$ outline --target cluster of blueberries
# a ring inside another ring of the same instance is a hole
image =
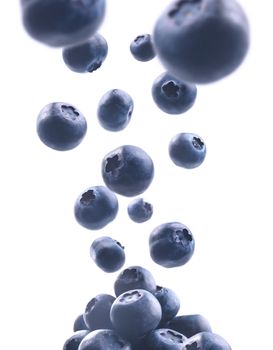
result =
[[[246,15],[236,0],[176,0],[171,3],[156,22],[153,34],[139,35],[130,45],[131,54],[139,61],[146,62],[157,56],[167,71],[155,79],[152,88],[152,97],[158,107],[167,114],[185,114],[194,104],[197,93],[196,84],[214,82],[230,74],[242,63],[249,47],[249,28]],[[138,266],[133,266],[122,271],[117,278],[114,287],[116,298],[106,294],[99,294],[87,304],[85,312],[76,319],[74,326],[74,335],[65,342],[62,350],[232,350],[223,338],[213,333],[207,320],[200,315],[176,316],[180,306],[179,298],[171,289],[157,286],[150,271]],[[21,0],[22,16],[25,29],[33,38],[49,46],[62,48],[63,59],[68,68],[78,73],[93,72],[101,66],[108,53],[107,41],[97,31],[104,19],[106,0]],[[154,165],[150,156],[141,148],[131,145],[123,145],[108,153],[102,160],[101,173],[105,186],[93,186],[82,192],[77,199],[74,206],[75,217],[79,224],[90,230],[99,230],[114,220],[118,212],[118,199],[116,194],[128,197],[140,196],[150,185],[154,176]],[[87,131],[87,120],[76,107],[66,103],[55,102],[47,105],[40,111],[37,121],[37,133],[42,142],[50,148],[61,151],[71,150],[80,144]],[[150,255],[154,262],[166,268],[181,266],[188,262],[194,253],[195,242],[191,231],[181,222],[169,222],[157,226],[151,233],[149,239]],[[98,104],[97,114],[100,125],[111,132],[123,130],[130,122],[134,107],[133,99],[125,91],[114,89],[104,94]],[[181,133],[174,136],[169,143],[169,155],[175,165],[188,169],[196,168],[202,164],[206,155],[206,144],[197,134]],[[116,272],[125,264],[124,246],[110,237],[100,237],[93,242],[89,252],[96,265],[107,273]],[[128,204],[128,214],[133,221],[141,223],[150,219],[153,213],[153,206],[140,197],[136,197]]]

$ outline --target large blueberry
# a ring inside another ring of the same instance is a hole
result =
[[[74,322],[73,327],[74,332],[81,330],[88,330],[88,328],[86,324],[85,323],[83,316],[83,314],[80,315],[76,318]]]
[[[113,326],[110,320],[110,310],[112,305],[115,300],[113,296],[106,294],[100,294],[90,300],[86,307],[85,311],[83,315],[85,323],[91,331],[99,329],[112,329]]]
[[[132,350],[130,343],[126,340],[121,337],[116,331],[107,329],[101,329],[92,332],[87,335],[82,341],[79,346],[78,350]]]
[[[100,267],[103,271],[108,273],[117,271],[124,265],[125,259],[124,247],[118,242],[110,237],[103,236],[98,238],[94,240],[90,248],[90,255],[91,257],[98,267]]]
[[[168,321],[175,317],[180,307],[180,301],[176,293],[169,288],[158,286],[157,287],[155,293],[153,293],[155,297],[156,297],[160,304],[162,309],[162,313],[161,324],[165,324]]]
[[[138,35],[131,43],[130,46],[130,50],[134,58],[139,61],[144,62],[152,60],[156,55],[154,49],[151,35],[149,34]]]
[[[209,332],[201,332],[188,339],[184,342],[182,347],[181,350],[232,350],[230,345],[219,335]]]
[[[40,112],[37,119],[37,132],[40,139],[44,144],[53,149],[63,151],[71,150],[80,144],[86,133],[87,129],[87,123],[85,118],[77,108],[69,104],[60,102],[54,102],[56,103],[51,103],[45,106]]]
[[[115,132],[123,130],[129,123],[133,112],[134,106],[133,100],[129,94],[124,91],[120,89],[112,89],[104,94],[100,100],[98,105],[97,114],[100,125],[107,130]]]
[[[63,346],[63,350],[78,350],[79,346],[81,342],[85,337],[85,336],[89,334],[90,331],[84,330],[78,330],[80,331],[76,331],[69,339],[67,339]]]
[[[191,232],[186,226],[181,223],[177,222],[171,222],[162,224],[154,229],[150,235],[149,242],[150,254],[153,261],[162,266],[167,268],[176,267],[183,265],[189,261],[192,256],[194,251],[195,243],[193,236]]]
[[[156,51],[160,60],[168,71],[175,76],[183,80],[195,83],[209,83],[221,79],[235,70],[241,63],[245,57],[249,46],[249,28],[248,21],[244,12],[236,0],[175,0],[168,7],[159,18],[155,26],[153,38]]]
[[[182,346],[182,345],[187,339],[184,335],[177,332],[173,330],[164,328],[160,328],[152,331],[147,335],[142,343],[142,350],[181,350]]]
[[[180,114],[184,113],[190,109],[193,105],[195,101],[197,93],[197,87],[193,84],[184,82],[168,73],[167,71],[156,78],[153,84],[152,89],[152,96],[156,104],[160,109],[166,113],[171,114]]]
[[[55,47],[63,47],[77,44],[87,40],[97,31],[103,20],[105,12],[105,0],[33,0],[31,1],[22,1],[22,9],[23,23],[26,30],[31,37],[47,45]]]
[[[192,169],[197,167],[201,165],[205,159],[206,155],[206,146],[204,142],[201,137],[195,134],[191,133],[179,133],[172,138],[169,144],[169,154],[171,159],[177,166],[182,167],[188,169]]]
[[[95,186],[89,188],[82,193],[80,195],[77,199],[74,206],[74,213],[75,217],[79,224],[88,229],[93,230],[97,230],[102,228],[115,219],[118,212],[118,201],[116,195],[107,188],[103,186]]]
[[[123,293],[130,290],[135,289],[143,289],[153,293],[156,291],[156,283],[151,273],[146,269],[142,267],[138,266],[132,266],[125,269],[118,275],[116,280],[114,284],[114,288],[116,296],[118,296]]]
[[[132,220],[137,223],[141,223],[145,222],[151,218],[153,214],[153,207],[149,202],[145,202],[143,198],[135,198],[134,200],[130,202],[127,208],[127,210],[128,214],[131,219]]]
[[[113,191],[119,194],[130,197],[138,195],[144,192],[150,185],[154,176],[154,167],[153,162],[149,155],[145,151],[138,147],[129,145],[125,145],[118,148],[107,154],[102,161],[102,174],[105,184]]]
[[[161,307],[157,299],[148,291],[141,289],[134,289],[121,294],[115,301],[112,306],[110,313],[111,320],[118,333],[128,339],[134,339],[142,337],[152,330],[156,328],[160,321],[162,312],[161,311]]]
[[[96,33],[87,41],[78,45],[64,48],[62,52],[63,59],[68,68],[75,72],[81,73],[92,72],[96,70],[101,66],[107,55],[108,51],[108,46],[106,41],[104,37],[100,34]]]
[[[197,314],[193,314],[195,315],[189,315],[177,316],[168,322],[167,327],[171,329],[175,330],[183,334],[187,337],[191,337],[196,334],[202,332],[212,332],[211,327],[207,319],[201,315]]]

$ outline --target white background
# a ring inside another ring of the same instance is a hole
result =
[[[0,260],[1,278],[0,295],[1,349],[58,350],[72,333],[73,320],[82,312],[90,299],[100,293],[113,293],[113,283],[117,274],[106,274],[96,267],[89,256],[89,247],[94,239],[102,235],[110,235],[125,245],[127,257],[126,266],[141,265],[151,270],[158,284],[172,288],[181,298],[180,314],[200,313],[209,320],[214,331],[224,337],[231,345],[233,350],[269,349],[272,345],[272,222],[272,75],[273,71],[272,28],[272,5],[251,0],[241,0],[250,20],[252,36],[251,49],[241,68],[229,77],[215,84],[199,87],[195,106],[186,115],[170,116],[160,111],[153,103],[150,91],[153,80],[165,70],[156,59],[145,64],[134,60],[129,51],[130,42],[139,34],[151,33],[155,20],[169,2],[168,0],[108,1],[107,15],[100,31],[109,43],[109,54],[103,66],[92,74],[82,75],[71,72],[63,63],[60,50],[49,48],[29,38],[22,27],[19,1],[5,1],[0,4],[0,16],[1,54],[0,58],[1,114],[0,142],[1,162],[0,202],[1,209],[0,228]],[[111,150],[123,144],[133,144],[144,148],[155,161],[155,180],[143,196],[154,205],[154,216],[149,222],[137,225],[128,219],[126,208],[130,199],[119,196],[120,208],[117,219],[101,231],[88,231],[77,224],[73,215],[74,201],[81,191],[90,186],[102,184],[100,166],[103,156]],[[36,117],[45,104],[56,101],[68,102],[76,106],[88,119],[88,132],[82,144],[74,150],[64,153],[51,150],[42,144],[36,134]],[[165,269],[153,263],[149,256],[148,239],[151,230],[159,224],[173,220],[182,222],[190,228],[196,240],[196,249],[192,260],[182,268]],[[96,115],[97,103],[102,95],[111,88],[122,88],[134,98],[135,108],[131,122],[123,132],[111,133],[99,127]],[[199,134],[207,144],[207,158],[201,167],[194,170],[185,170],[174,165],[168,157],[168,141],[179,132],[193,132]]]

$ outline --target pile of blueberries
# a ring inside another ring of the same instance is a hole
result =
[[[186,113],[194,104],[197,93],[196,84],[210,83],[223,78],[234,71],[241,64],[247,53],[249,44],[249,26],[244,12],[236,0],[176,0],[171,3],[156,22],[153,34],[140,35],[131,42],[130,49],[134,58],[145,63],[157,56],[167,70],[153,82],[152,96],[155,103],[164,113],[175,114]],[[169,288],[157,286],[152,274],[143,267],[133,266],[123,270],[118,276],[114,285],[115,297],[107,294],[99,294],[88,302],[84,313],[77,318],[74,324],[74,333],[65,343],[62,350],[231,350],[230,346],[222,337],[213,333],[207,320],[201,315],[176,316],[180,307],[179,297]],[[79,73],[91,73],[101,66],[108,53],[107,41],[97,31],[104,19],[106,0],[21,0],[22,15],[24,27],[31,37],[51,47],[61,47],[65,64],[73,71]],[[114,220],[118,212],[118,195],[135,198],[128,204],[128,215],[134,222],[141,223],[151,219],[154,207],[139,196],[150,186],[154,176],[154,164],[149,155],[138,146],[124,145],[109,152],[102,160],[101,173],[105,186],[93,186],[82,192],[77,199],[74,206],[75,217],[79,224],[90,230],[100,230]],[[60,151],[71,150],[80,144],[87,131],[87,121],[77,107],[61,102],[53,102],[44,107],[38,115],[37,124],[37,133],[42,142],[50,148]],[[154,262],[166,268],[182,266],[192,257],[196,245],[190,229],[180,222],[169,222],[157,226],[150,235],[149,241],[150,255]],[[111,132],[117,132],[126,128],[132,116],[134,105],[132,97],[123,90],[113,89],[104,94],[98,104],[97,114],[100,125]],[[169,155],[175,165],[188,169],[200,166],[206,157],[206,145],[200,136],[190,133],[181,133],[174,136],[169,144]],[[93,242],[90,249],[90,255],[99,268],[108,273],[115,272],[122,268],[125,262],[124,246],[110,237],[100,237]]]

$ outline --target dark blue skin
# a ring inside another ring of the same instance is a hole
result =
[[[154,176],[154,167],[153,162],[149,155],[145,151],[138,147],[130,145],[124,145],[107,154],[102,161],[102,177],[107,187],[118,194],[129,197],[138,195],[144,192],[150,185]]]
[[[88,229],[92,230],[96,230],[101,229],[114,220],[118,212],[118,201],[116,195],[107,188],[103,186],[95,186],[89,188],[82,193],[77,199],[74,206],[74,213],[75,217],[79,224]]]
[[[181,80],[199,84],[214,82],[226,76],[231,73],[241,64],[245,57],[249,46],[249,27],[246,15],[236,0],[176,0],[165,10],[156,23],[153,36],[155,49],[158,56],[166,70]]]
[[[125,258],[124,247],[118,242],[110,237],[103,236],[98,238],[94,240],[90,248],[90,255],[92,259],[96,264],[100,268],[105,272],[109,273],[118,271],[125,263]]]
[[[64,48],[62,52],[63,59],[68,68],[73,71],[79,73],[84,73],[88,72],[90,73],[96,70],[101,66],[107,55],[108,51],[108,47],[107,42],[104,37],[97,33],[96,33],[87,41],[78,45]]]
[[[146,269],[142,267],[138,266],[132,266],[122,271],[118,276],[114,284],[115,295],[118,296],[127,291],[135,289],[143,289],[153,293],[156,291],[156,283],[151,273]]]
[[[130,46],[130,50],[132,54],[135,59],[142,62],[146,62],[151,60],[156,56],[153,45],[152,39],[150,34],[144,34],[138,36],[131,42]]]
[[[106,294],[100,294],[91,299],[87,305],[85,311],[83,315],[85,323],[91,331],[99,329],[114,329],[110,319],[110,310],[112,305],[115,300],[113,296]]]
[[[177,222],[170,222],[161,225],[155,228],[150,235],[149,241],[150,255],[154,262],[164,267],[169,268],[181,266],[188,262],[192,256],[194,251],[195,246],[195,242],[193,236],[191,232],[186,226],[181,223]]]
[[[156,104],[160,109],[166,113],[171,114],[180,114],[184,113],[190,109],[194,104],[197,94],[197,87],[193,84],[184,82],[168,73],[169,72],[165,72],[158,77],[154,82],[152,88],[152,96]]]
[[[88,330],[88,328],[84,321],[83,314],[82,314],[78,316],[74,322],[73,329],[74,332],[82,330]]]
[[[90,331],[84,330],[78,330],[80,331],[76,331],[69,339],[68,338],[64,344],[63,349],[64,350],[78,350],[80,344],[83,339],[88,335]]]
[[[112,306],[110,313],[111,320],[117,332],[127,339],[134,340],[142,337],[147,334],[152,330],[156,328],[160,321],[162,312],[161,311],[161,307],[157,299],[148,291],[141,289],[134,289],[121,294],[115,301]]]
[[[168,321],[175,317],[178,312],[180,308],[180,301],[178,297],[175,292],[168,288],[164,287],[157,286],[156,291],[157,292],[153,293],[155,297],[156,297],[160,304],[162,309],[162,316],[160,324],[164,324]]]
[[[212,332],[211,326],[210,325],[207,319],[201,315],[197,314],[193,315],[189,315],[177,316],[175,317],[167,323],[167,327],[183,334],[188,338],[193,336],[201,332]]]
[[[23,24],[26,30],[31,37],[47,45],[54,47],[64,47],[78,44],[87,40],[97,31],[103,20],[105,12],[105,0],[30,0],[28,1],[21,1],[22,9]]]
[[[201,332],[192,337],[187,339],[183,345],[181,349],[182,350],[232,350],[230,345],[220,336],[216,334],[208,332]]]
[[[157,329],[152,331],[146,336],[144,341],[142,341],[142,350],[181,350],[182,346],[182,345],[187,339],[184,335],[172,330],[164,328],[160,328],[162,329]]]
[[[107,329],[99,329],[101,330],[97,330],[90,333],[84,338],[79,347],[78,350],[132,350],[130,343],[126,340],[124,339],[115,331]]]
[[[169,155],[171,159],[177,166],[182,167],[188,169],[192,169],[197,167],[201,165],[205,159],[206,155],[206,146],[204,142],[201,137],[195,134],[191,133],[181,133],[174,136],[171,140],[169,144]]]
[[[119,89],[110,90],[104,94],[99,102],[97,113],[98,119],[101,126],[105,129],[109,131],[115,132],[123,130],[130,122],[134,107],[133,101],[130,95],[124,91]]]
[[[129,203],[127,210],[128,214],[131,219],[132,220],[137,223],[141,223],[145,222],[151,218],[153,214],[153,206],[149,203],[143,200],[143,198],[137,198],[135,199]]]
[[[54,150],[63,151],[71,150],[80,144],[86,134],[87,128],[87,123],[85,118],[77,108],[69,104],[61,102],[55,102],[47,105],[41,110],[38,116],[36,125],[38,136],[43,143]]]

